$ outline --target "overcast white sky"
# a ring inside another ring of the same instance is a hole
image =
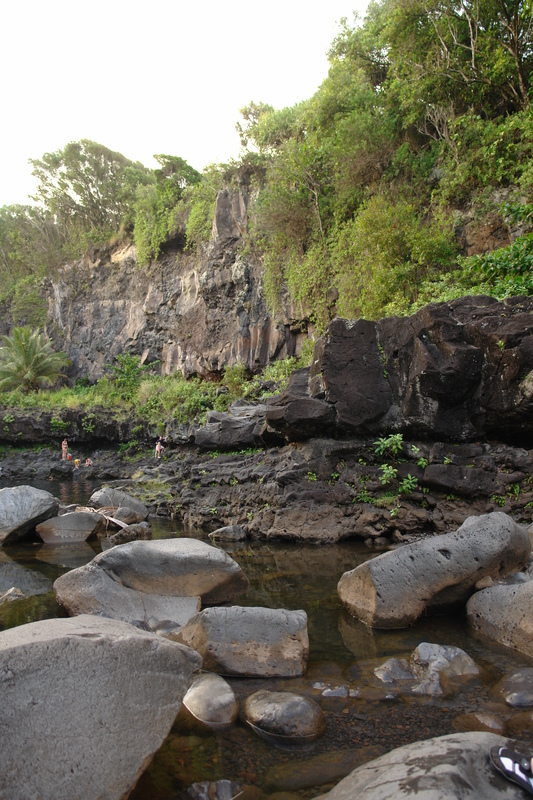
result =
[[[225,0],[149,0],[93,0],[84,4],[75,0],[6,0],[0,3],[0,28],[2,35],[0,66],[2,77],[0,139],[0,205],[26,203],[34,188],[28,158],[40,158],[44,153],[61,149],[70,141],[88,138],[154,168],[153,153],[177,154],[198,170],[210,163],[225,161],[239,155],[239,140],[234,128],[241,108],[252,100],[268,103],[278,109],[311,97],[328,73],[326,53],[339,28],[341,16],[353,20],[353,10],[364,16],[367,0]]]

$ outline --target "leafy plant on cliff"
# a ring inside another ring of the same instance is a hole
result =
[[[131,402],[134,398],[143,377],[146,372],[150,367],[140,363],[140,357],[126,352],[125,354],[116,356],[114,364],[109,367],[112,382],[118,395],[126,401]]]
[[[134,237],[139,263],[143,267],[152,259],[156,259],[168,238],[177,235],[179,226],[178,207],[186,187],[200,183],[201,175],[183,159],[175,156],[161,154],[153,156],[161,167],[154,171],[155,183],[138,187],[134,208]]]
[[[28,326],[13,328],[10,336],[1,336],[0,359],[0,390],[20,389],[24,392],[28,392],[52,385],[60,376],[63,369],[70,365],[71,361],[65,353],[53,351],[49,338],[37,330],[33,332]]]

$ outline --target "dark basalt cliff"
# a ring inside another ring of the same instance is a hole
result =
[[[263,292],[262,267],[258,260],[242,254],[242,232],[246,229],[248,196],[245,191],[231,192],[227,189],[218,196],[211,240],[201,253],[193,255],[168,248],[158,261],[145,268],[139,267],[134,246],[112,250],[108,248],[88,254],[80,261],[63,265],[56,278],[47,282],[43,290],[48,304],[47,331],[73,361],[70,377],[99,378],[114,356],[127,352],[138,354],[144,363],[158,362],[162,375],[181,370],[184,376],[220,374],[226,365],[242,362],[251,370],[278,358],[294,354],[305,335],[288,307],[276,317],[269,312]]]
[[[484,296],[462,298],[453,302],[429,305],[411,317],[385,319],[378,322],[334,320],[317,344],[310,373],[304,371],[294,376],[287,392],[269,403],[266,418],[269,425],[289,439],[304,440],[321,432],[332,436],[383,434],[399,431],[414,437],[452,441],[471,440],[487,436],[520,443],[533,442],[533,298],[511,298],[502,302]]]

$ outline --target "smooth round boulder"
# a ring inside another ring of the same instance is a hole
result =
[[[247,698],[243,707],[243,715],[246,722],[255,730],[262,735],[275,740],[290,741],[294,744],[313,741],[324,734],[326,726],[324,714],[321,708],[314,700],[292,692],[277,692],[265,690],[260,690]]]
[[[219,528],[208,534],[209,538],[213,540],[241,541],[246,539],[246,533],[242,527],[238,525],[230,525]]]
[[[502,700],[509,706],[515,708],[533,708],[533,668],[529,667],[525,667],[503,677],[496,685],[493,690],[493,694],[498,700]]]
[[[419,800],[454,800],[459,797],[463,800],[522,800],[524,794],[522,789],[499,774],[491,764],[489,754],[492,746],[507,745],[514,749],[514,742],[501,736],[483,732],[458,733],[412,743],[389,752],[377,759],[357,768],[326,794],[321,796],[321,800],[385,800],[415,797]]]
[[[125,586],[138,591],[163,595],[200,596],[204,605],[228,602],[249,589],[249,582],[239,566],[225,551],[196,539],[180,538],[149,541],[135,541],[114,547],[98,555],[92,562],[100,568],[111,573]]]
[[[150,524],[146,521],[133,524],[129,524],[116,533],[111,535],[108,540],[111,546],[139,540],[150,540],[152,536]]]
[[[15,542],[33,529],[38,524],[46,519],[57,515],[59,507],[59,501],[48,492],[24,485],[0,490],[0,545],[6,545]]]
[[[533,658],[533,579],[525,583],[509,585],[496,585],[478,592],[471,597],[466,606],[468,624],[473,630],[501,644],[516,650]]]
[[[105,508],[118,509],[121,507],[127,507],[137,513],[143,520],[147,519],[149,512],[144,503],[126,492],[116,488],[105,487],[92,494],[88,502],[88,505],[95,508]]]
[[[213,673],[201,673],[195,677],[183,700],[183,704],[193,716],[208,727],[215,729],[223,728],[229,726],[237,719],[239,708],[234,692],[226,681],[220,676]]]
[[[496,512],[478,517],[469,517],[455,532],[423,540],[380,555],[343,574],[337,586],[341,601],[348,611],[370,627],[388,629],[407,627],[415,622],[426,610],[439,609],[466,603],[478,581],[487,575],[496,579],[520,570],[530,557],[531,545],[527,529],[502,512]]]
[[[0,715],[1,748],[0,753],[1,797],[11,800],[102,800],[120,800],[130,794],[139,777],[167,736],[181,706],[182,699],[201,660],[196,653],[158,636],[117,621],[81,615],[73,619],[52,619],[19,626],[0,633],[0,673],[2,677],[2,711]]]

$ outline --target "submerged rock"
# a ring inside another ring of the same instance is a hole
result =
[[[382,628],[401,628],[412,624],[427,609],[444,608],[466,602],[481,577],[500,578],[518,570],[528,561],[531,553],[531,545],[527,530],[501,511],[478,517],[469,517],[456,532],[425,540],[384,553],[344,574],[338,584],[338,592],[342,602],[349,612],[371,627]]]
[[[234,692],[226,681],[220,676],[213,673],[201,673],[195,677],[183,700],[183,704],[193,716],[208,727],[216,729],[229,726],[237,719],[239,708]]]
[[[415,694],[435,696],[452,691],[460,684],[480,675],[480,670],[471,657],[458,647],[434,644],[424,642],[417,646],[409,659],[400,659],[394,658],[388,659],[383,665],[373,670],[377,677],[385,683],[394,683],[409,681],[409,691]]]
[[[261,690],[247,697],[243,707],[243,714],[246,721],[258,733],[271,741],[298,744],[313,741],[324,734],[326,726],[324,714],[319,705],[313,700],[292,692],[280,692]]]
[[[494,687],[494,693],[497,698],[502,700],[509,706],[516,708],[533,708],[533,668],[524,667],[501,679],[498,684]]]
[[[389,798],[417,797],[426,800],[446,800],[459,797],[463,800],[501,800],[505,798],[522,798],[523,791],[498,773],[490,763],[489,753],[492,746],[503,745],[513,746],[513,742],[491,733],[458,733],[417,742],[395,749],[377,759],[357,768],[328,793],[322,796],[322,800],[383,800]]]
[[[130,793],[147,764],[166,738],[180,708],[182,699],[200,662],[199,656],[191,650],[123,623],[90,616],[81,616],[74,619],[54,619],[24,625],[0,633],[0,671],[3,675],[2,696],[0,770],[2,777],[2,796],[11,800],[26,800],[31,797],[49,800],[120,800]]]

